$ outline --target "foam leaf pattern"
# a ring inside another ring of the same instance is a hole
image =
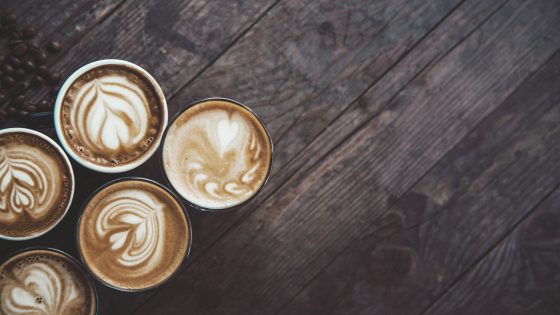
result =
[[[100,152],[117,152],[122,149],[126,149],[138,144],[145,137],[148,128],[149,104],[144,91],[136,84],[124,76],[116,75],[107,75],[88,82],[79,90],[75,98],[74,107],[71,117],[73,127],[77,130],[76,136],[80,138],[84,143]]]
[[[96,221],[96,234],[99,239],[106,240],[116,263],[123,267],[128,267],[132,275],[141,275],[149,273],[159,263],[164,239],[164,206],[151,194],[142,190],[130,189],[113,194],[110,199],[105,202]]]

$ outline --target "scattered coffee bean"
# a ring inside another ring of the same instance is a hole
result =
[[[60,81],[61,77],[60,73],[56,72],[49,74],[49,79],[50,83],[55,84],[56,84]]]
[[[44,78],[48,78],[48,77],[50,74],[50,72],[47,66],[46,65],[42,65],[38,67],[37,68],[36,72]]]
[[[32,38],[37,34],[37,30],[36,28],[32,26],[27,26],[29,27],[24,28],[22,32],[24,37],[28,39]]]
[[[29,116],[29,112],[25,110],[21,110],[17,112],[18,116],[22,118],[27,116],[28,114]]]
[[[6,102],[7,98],[8,97],[4,94],[0,94],[0,104],[4,104]]]
[[[13,100],[14,104],[19,105],[23,104],[25,101],[25,96],[23,95],[20,95],[16,96]]]
[[[4,108],[0,108],[0,116],[7,116],[7,114],[8,114]]]
[[[20,43],[12,47],[12,54],[15,56],[19,57],[25,55],[27,52],[28,48],[27,44],[23,43]]]
[[[29,44],[28,42],[28,47],[31,52],[35,54],[42,52],[41,48],[40,47],[37,43],[31,42]]]
[[[38,86],[43,84],[45,80],[44,79],[44,78],[39,75],[35,75],[32,79],[31,84],[34,86]]]
[[[17,111],[15,107],[11,106],[10,106],[6,108],[6,112],[10,115],[12,115],[16,113]]]
[[[14,67],[18,67],[21,63],[21,60],[18,58],[13,56],[9,56],[8,59],[8,63]]]
[[[5,59],[5,56],[4,55],[0,55],[0,64],[4,63]]]
[[[32,112],[36,111],[37,108],[36,105],[35,105],[31,103],[27,103],[23,108],[25,111]]]
[[[26,75],[26,73],[24,69],[23,69],[20,68],[16,70],[13,75],[16,79],[21,79],[25,77]]]
[[[15,79],[13,77],[9,76],[4,76],[3,79],[4,84],[6,84],[6,86],[11,86],[15,83]]]
[[[35,70],[35,64],[32,60],[28,60],[23,63],[23,68],[28,71],[31,72]]]
[[[46,53],[42,51],[39,51],[35,56],[35,60],[37,64],[44,64],[47,60],[48,57]]]
[[[50,52],[55,53],[59,52],[61,48],[61,46],[59,42],[55,41],[52,41],[47,44],[47,48]]]
[[[49,102],[45,100],[43,100],[38,103],[38,108],[41,110],[48,110],[49,108]]]
[[[14,14],[11,14],[4,16],[2,20],[2,24],[5,25],[10,25],[15,24],[17,20],[17,16]]]
[[[14,71],[14,69],[10,64],[6,63],[4,64],[3,64],[1,69],[4,74],[11,75]]]

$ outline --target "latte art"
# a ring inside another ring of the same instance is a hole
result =
[[[73,183],[71,171],[60,149],[37,135],[22,131],[4,133],[0,135],[0,234],[9,237],[23,237],[42,232],[51,227],[63,216],[70,201]]]
[[[187,200],[202,207],[218,209],[234,206],[248,199],[262,186],[270,167],[271,146],[264,128],[252,113],[238,105],[219,100],[211,100],[196,105],[187,110],[176,119],[166,135],[163,151],[163,161],[166,174],[173,187]]]
[[[76,130],[76,136],[94,151],[99,153],[115,151],[120,149],[125,150],[137,145],[145,138],[148,129],[149,105],[148,100],[143,90],[125,76],[117,75],[106,75],[85,83],[76,94],[74,102],[76,109],[72,112],[71,123]]]
[[[61,141],[70,155],[83,165],[92,169],[105,172],[121,172],[132,169],[143,163],[156,151],[167,123],[167,107],[165,98],[158,84],[145,70],[134,64],[120,60],[101,60],[87,65],[76,71],[65,83],[61,89],[55,105],[55,127]]]
[[[0,269],[0,315],[19,314],[39,314],[54,315],[95,314],[95,297],[91,284],[75,262],[62,254],[46,250],[34,250],[20,254],[6,262]]]
[[[138,189],[132,189],[119,192],[110,198],[101,210],[96,223],[96,232],[99,239],[105,239],[109,241],[111,250],[115,252],[116,262],[125,267],[132,267],[131,272],[136,275],[140,275],[148,273],[156,266],[162,258],[161,252],[163,248],[160,243],[164,242],[164,218],[163,214],[165,205],[159,202],[156,197],[149,193]]]
[[[88,201],[78,225],[78,241],[80,252],[85,263],[95,276],[102,282],[119,289],[134,291],[153,287],[165,281],[179,268],[188,249],[190,232],[186,217],[180,204],[167,190],[149,181],[137,179],[119,181],[103,188]]]

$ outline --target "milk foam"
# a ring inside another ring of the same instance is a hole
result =
[[[217,209],[230,207],[243,202],[252,196],[264,182],[270,163],[270,145],[263,127],[254,118],[250,118],[251,113],[239,106],[220,101],[212,101],[197,105],[183,113],[173,124],[167,134],[163,149],[164,169],[169,180],[175,189],[187,200],[202,207]]]
[[[73,102],[70,121],[73,128],[77,131],[76,135],[86,144],[100,152],[113,152],[131,147],[136,145],[145,138],[148,127],[149,109],[149,103],[143,90],[135,83],[129,80],[125,75],[110,74],[92,80],[84,84],[77,92]]]
[[[43,254],[34,257],[18,260],[10,263],[11,267],[3,270],[0,280],[0,314],[45,314],[49,315],[74,314],[93,314],[92,295],[92,288],[84,287],[85,283],[77,279],[74,263],[60,254],[52,254],[45,251],[38,251]],[[51,254],[56,256],[48,259]]]

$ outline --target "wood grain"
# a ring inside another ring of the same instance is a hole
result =
[[[558,228],[560,222],[559,218],[560,190],[557,190],[541,204],[509,235],[499,243],[495,249],[479,263],[458,283],[429,309],[425,314],[531,314],[540,315],[560,313],[558,302],[560,298],[560,280],[558,276],[560,269],[560,236]]]
[[[411,186],[472,129],[557,50],[560,43],[553,36],[560,28],[556,17],[559,8],[551,1],[519,2],[509,2],[464,41],[413,80],[376,118],[361,127],[318,164],[294,177],[260,208],[241,223],[233,228],[173,283],[159,292],[156,299],[142,308],[139,313],[172,312],[180,305],[194,312],[217,313],[269,313],[277,310],[311,279],[355,238],[362,234],[375,219],[382,215],[390,199],[401,194]],[[368,106],[367,96],[360,102],[364,108]],[[324,140],[333,135],[327,128]],[[185,292],[181,296],[170,292]]]
[[[281,314],[404,314],[419,313],[435,299],[439,299],[438,314],[512,314],[505,309],[507,302],[501,305],[502,311],[491,311],[504,287],[497,279],[509,278],[508,263],[497,262],[491,267],[495,276],[479,279],[489,290],[477,290],[461,278],[504,237],[543,198],[560,183],[559,161],[557,157],[560,152],[559,129],[557,122],[560,118],[560,90],[555,83],[560,77],[560,54],[557,53],[538,73],[525,83],[463,141],[449,153],[426,175],[405,194],[390,201],[392,206],[370,225],[367,231],[353,241],[349,247],[308,285]],[[453,298],[441,294],[459,280],[458,286],[470,292],[458,291]],[[473,297],[486,299],[486,306],[480,303],[462,303]],[[516,255],[508,251],[508,259],[515,259]],[[502,259],[506,259],[504,255],[491,253]]]

